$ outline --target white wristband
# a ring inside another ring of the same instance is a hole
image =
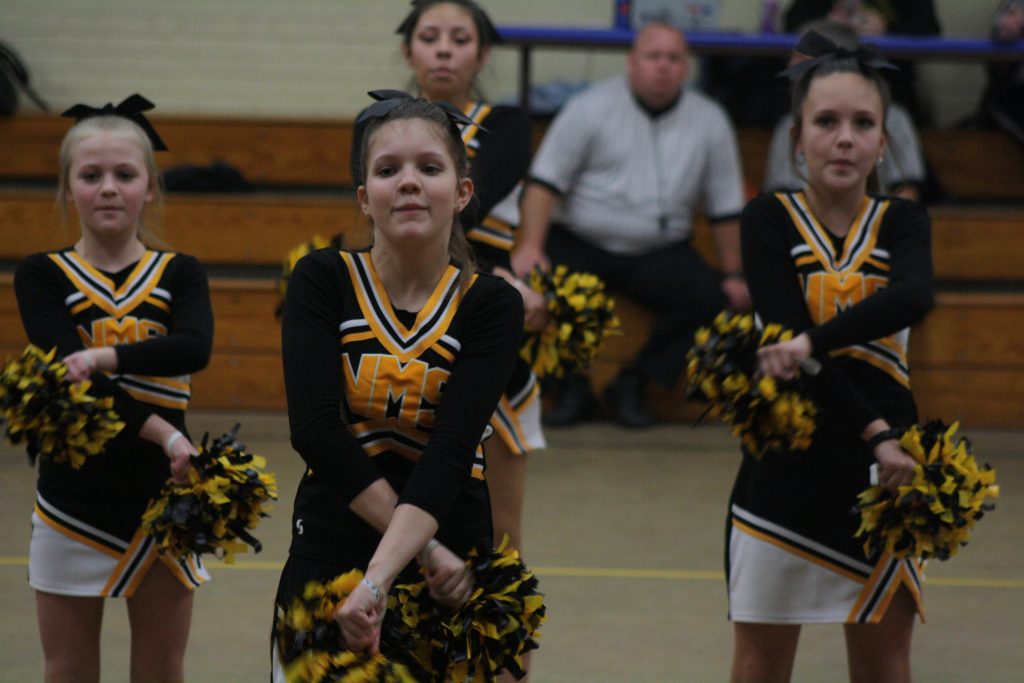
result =
[[[168,437],[164,445],[164,449],[165,453],[169,452],[172,445],[180,438],[184,436],[181,431],[176,431]]]
[[[379,602],[381,596],[381,592],[378,586],[369,578],[364,576],[362,580],[362,583],[367,586],[370,591],[373,598],[374,603]]]

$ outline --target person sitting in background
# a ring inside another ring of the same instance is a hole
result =
[[[994,62],[987,65],[988,82],[982,98],[978,119],[984,124],[994,125],[1005,131],[1024,145],[1024,65],[1019,61]],[[1010,43],[1024,39],[1024,0],[1003,0],[994,17],[992,31],[992,40],[1001,43]]]
[[[861,36],[873,36],[887,34],[922,36],[935,36],[941,34],[941,30],[933,0],[811,0],[795,0],[784,15],[784,29],[790,33],[800,33],[809,22],[824,19],[849,25]],[[907,108],[917,125],[929,125],[932,120],[926,102],[921,101],[916,89],[916,72],[914,63],[907,61],[893,61],[900,71],[885,75],[894,100]]]
[[[645,386],[653,378],[670,387],[680,378],[695,330],[727,305],[742,310],[750,305],[739,257],[738,216],[744,201],[740,161],[734,130],[721,107],[699,92],[683,87],[689,70],[686,41],[678,29],[663,23],[651,23],[638,33],[628,58],[628,75],[599,83],[573,98],[553,121],[532,164],[522,202],[519,238],[510,258],[513,270],[520,278],[537,265],[564,264],[572,270],[593,272],[612,289],[655,311],[657,319],[643,349],[603,393],[618,422],[629,427],[647,427],[651,422],[643,399]],[[563,382],[558,403],[543,415],[548,425],[568,425],[589,417],[598,405],[586,377],[576,374]],[[721,273],[710,268],[688,242],[699,201],[712,225]]]
[[[888,109],[885,123],[887,150],[878,167],[881,194],[888,194],[917,201],[926,175],[925,164],[915,128],[908,111],[894,102]],[[807,171],[804,160],[794,155],[791,137],[794,122],[792,112],[783,116],[774,128],[767,159],[763,190],[769,192],[801,189],[806,185]],[[811,23],[803,35],[813,30],[851,52],[858,47],[857,33],[847,25],[829,21]],[[791,65],[808,60],[810,56],[800,52],[798,43],[790,59]]]

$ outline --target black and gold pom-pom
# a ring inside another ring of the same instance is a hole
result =
[[[282,271],[278,284],[278,302],[275,308],[275,316],[280,318],[283,312],[283,308],[289,280],[291,274],[300,259],[311,252],[328,247],[339,250],[343,247],[344,237],[341,232],[327,240],[317,233],[309,241],[291,248],[283,260]]]
[[[154,537],[160,551],[180,558],[191,552],[199,554],[211,553],[229,563],[233,563],[235,552],[245,552],[249,545],[258,553],[262,544],[249,533],[270,510],[269,502],[277,497],[275,475],[263,471],[266,462],[263,457],[245,452],[245,446],[236,440],[239,424],[208,445],[205,435],[198,454],[192,457],[188,484],[178,484],[169,478],[157,501],[153,502],[143,515],[142,526],[145,532]]]
[[[285,672],[288,683],[382,682],[397,683],[431,681],[434,677],[420,666],[415,657],[418,648],[422,656],[427,650],[413,641],[413,634],[399,619],[394,595],[389,595],[389,607],[382,626],[380,645],[381,654],[374,655],[364,652],[352,652],[344,649],[340,627],[333,617],[362,579],[364,573],[355,569],[325,583],[313,581],[305,586],[302,595],[283,608],[277,619],[275,636],[279,652],[286,663]],[[399,659],[392,658],[393,652]]]
[[[550,273],[536,268],[529,274],[528,287],[544,295],[552,322],[545,330],[529,332],[520,351],[521,357],[528,362],[537,376],[555,375],[561,377],[565,372],[587,368],[608,336],[619,331],[619,321],[614,312],[614,300],[606,294],[604,282],[592,273],[570,272],[566,266],[559,265]]]
[[[440,611],[440,617],[426,628],[433,642],[444,642],[445,669],[450,681],[493,681],[505,669],[518,679],[526,675],[523,659],[526,653],[538,647],[536,640],[541,625],[546,619],[546,607],[535,576],[521,561],[517,551],[508,549],[503,542],[501,548],[489,551],[482,548],[471,552],[469,561],[476,583],[473,593],[466,603],[453,612]]]
[[[293,661],[286,669],[289,682],[358,680],[365,667],[377,666],[397,677],[399,671],[422,683],[493,682],[501,671],[507,670],[518,678],[525,674],[523,656],[536,647],[540,626],[547,618],[543,595],[537,592],[537,580],[520,560],[517,552],[503,548],[496,550],[473,550],[468,560],[476,585],[469,601],[455,610],[440,606],[430,596],[425,581],[395,585],[390,589],[380,637],[380,656],[373,660],[366,654],[343,651],[339,627],[332,616],[363,577],[358,570],[343,575],[328,584],[308,583],[301,598],[295,598],[279,617],[275,636],[286,661]],[[366,681],[404,680],[367,677]]]
[[[948,426],[938,420],[929,422],[922,428],[911,426],[901,437],[900,446],[916,460],[914,479],[909,485],[899,487],[897,495],[879,486],[874,486],[859,494],[861,524],[855,536],[865,537],[864,550],[870,557],[885,551],[898,558],[914,557],[947,560],[957,554],[959,548],[967,544],[975,522],[995,506],[986,499],[999,497],[995,471],[987,464],[979,467],[973,455],[970,441],[965,437],[955,435],[960,423]]]
[[[0,374],[0,412],[6,424],[6,436],[14,445],[25,441],[30,462],[34,464],[37,457],[68,464],[75,469],[81,468],[87,458],[101,453],[106,443],[123,429],[124,424],[112,408],[114,400],[110,397],[96,399],[88,393],[92,383],[88,380],[73,384],[66,376],[68,367],[55,359],[56,348],[46,352],[30,344],[18,359],[8,358]]]
[[[706,400],[709,404],[705,414],[718,417],[732,426],[733,434],[741,437],[743,446],[753,456],[759,458],[770,450],[806,450],[810,445],[815,428],[816,407],[804,394],[800,377],[785,381],[765,376],[755,379],[758,369],[757,351],[759,347],[792,339],[793,332],[771,323],[759,331],[752,315],[723,311],[715,319],[711,327],[701,327],[695,335],[695,343],[687,355],[688,395]]]
[[[423,683],[423,679],[417,678],[404,666],[379,653],[374,655],[363,652],[357,653],[345,650],[334,652],[318,650],[303,652],[286,667],[285,675],[287,683]]]

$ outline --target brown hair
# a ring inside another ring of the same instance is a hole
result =
[[[882,105],[882,118],[880,122],[884,134],[886,134],[885,123],[891,100],[888,84],[876,69],[851,56],[838,56],[825,60],[811,68],[793,83],[791,94],[791,109],[793,116],[792,142],[790,152],[794,168],[797,168],[795,156],[795,145],[802,133],[802,118],[803,106],[807,98],[811,84],[814,79],[838,73],[853,73],[861,75],[864,79],[874,86],[880,97]],[[867,193],[876,195],[880,189],[877,166],[869,174],[867,181]]]
[[[360,153],[360,184],[365,186],[367,177],[368,152],[373,138],[379,130],[389,123],[400,120],[421,120],[433,126],[443,141],[452,160],[458,182],[469,176],[469,164],[466,149],[457,125],[451,120],[441,107],[421,98],[405,100],[390,110],[383,116],[370,120],[363,135]],[[449,256],[461,266],[459,284],[464,291],[476,270],[476,263],[461,224],[458,214],[453,216],[448,246]]]
[[[406,55],[409,53],[415,31],[423,14],[433,7],[444,4],[451,4],[465,11],[472,19],[477,31],[478,49],[477,56],[479,61],[485,50],[495,43],[500,41],[500,37],[486,12],[474,0],[421,0],[414,3],[413,8],[401,23],[396,32],[402,35],[402,45]],[[470,84],[470,92],[476,100],[485,99],[475,75]],[[410,79],[409,91],[419,91],[419,85],[414,79]]]
[[[66,134],[61,145],[59,155],[59,172],[56,202],[62,225],[66,228],[68,217],[66,202],[70,184],[70,174],[74,149],[78,143],[91,136],[103,132],[122,134],[132,138],[136,141],[143,156],[144,165],[148,175],[153,198],[144,209],[139,221],[137,237],[145,246],[164,246],[157,230],[162,212],[163,196],[161,176],[155,162],[153,146],[148,136],[138,125],[125,117],[114,115],[101,115],[84,119],[75,124]]]
[[[478,56],[482,55],[483,51],[500,39],[487,13],[473,0],[421,0],[414,3],[413,8],[403,20],[396,32],[402,35],[402,44],[406,49],[410,48],[415,29],[423,14],[428,10],[438,5],[445,4],[455,5],[470,15],[476,27],[478,36]]]

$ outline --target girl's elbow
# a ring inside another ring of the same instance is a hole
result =
[[[189,370],[193,372],[205,369],[209,364],[212,354],[212,338],[206,337],[195,336],[183,351],[183,361],[193,369]]]
[[[924,318],[935,306],[935,298],[934,289],[929,285],[927,286],[922,286],[909,303],[908,307],[908,312],[913,318],[915,322]]]

